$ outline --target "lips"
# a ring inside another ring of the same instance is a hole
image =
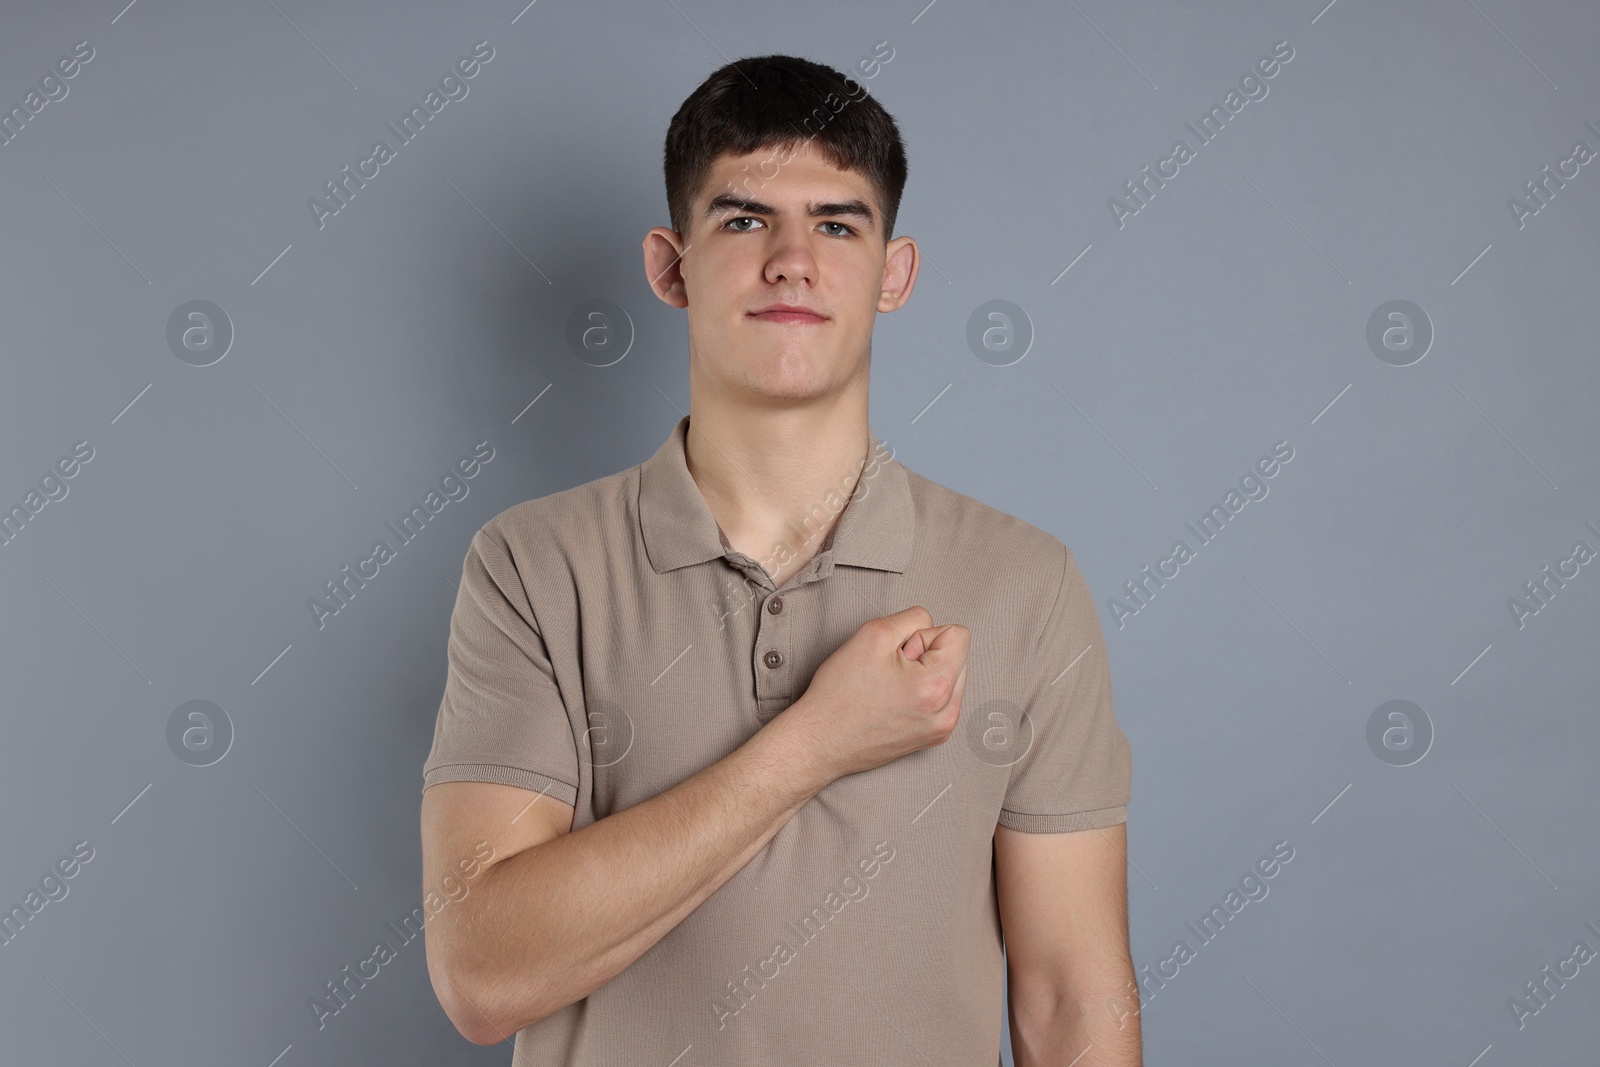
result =
[[[824,316],[800,305],[776,304],[750,315],[761,321],[786,324],[814,324],[826,321]]]

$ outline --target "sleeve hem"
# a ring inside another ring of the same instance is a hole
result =
[[[456,781],[471,781],[501,784],[536,791],[575,808],[578,791],[577,787],[550,776],[523,768],[494,764],[457,763],[436,766],[425,770],[423,790],[440,783]]]
[[[1028,814],[1002,809],[997,824],[1017,831],[1029,833],[1058,833],[1101,828],[1127,822],[1126,804],[1064,814]]]

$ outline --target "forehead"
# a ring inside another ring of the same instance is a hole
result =
[[[703,203],[713,197],[729,192],[766,200],[791,199],[800,200],[830,191],[866,199],[878,206],[871,184],[862,173],[837,167],[814,145],[805,140],[790,145],[769,147],[742,154],[726,152],[716,158],[698,200]]]

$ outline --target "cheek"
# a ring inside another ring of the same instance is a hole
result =
[[[735,318],[733,288],[726,280],[703,271],[687,271],[684,276],[691,331],[696,334],[708,336],[726,332],[730,320]]]
[[[853,283],[848,295],[841,294],[838,305],[840,332],[840,340],[848,339],[853,344],[864,345],[869,342],[879,313],[878,307],[879,293],[877,278],[862,277]]]

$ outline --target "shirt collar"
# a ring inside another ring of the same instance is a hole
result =
[[[646,552],[655,571],[662,573],[724,556],[732,552],[687,467],[685,446],[690,416],[682,416],[656,453],[640,466],[639,516]],[[890,456],[864,467],[851,497],[817,555],[831,554],[831,563],[904,573],[912,551],[914,510],[905,468]],[[885,454],[878,437],[869,427],[867,459]]]

